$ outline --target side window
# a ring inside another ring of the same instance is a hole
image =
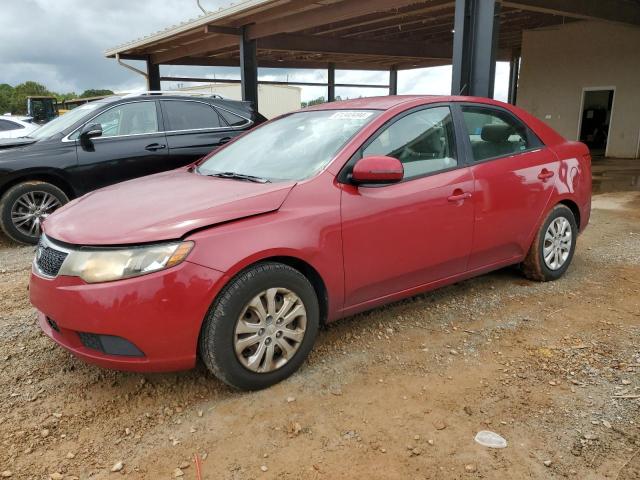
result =
[[[219,117],[215,110],[207,104],[199,102],[171,100],[164,100],[162,104],[166,119],[168,123],[168,130],[173,131],[215,128],[221,127],[221,122]]]
[[[25,127],[21,125],[7,120],[0,120],[0,131],[7,131],[21,129]]]
[[[434,107],[409,114],[394,123],[378,134],[374,141],[365,148],[362,156],[382,155],[394,157],[403,163],[406,178],[416,177],[454,167],[458,164],[455,151],[455,136],[450,107]]]
[[[218,111],[228,125],[233,127],[237,127],[245,125],[248,121],[248,120],[238,115],[232,113],[219,107]]]
[[[155,101],[133,103],[123,104],[106,111],[89,122],[92,123],[100,123],[103,132],[101,138],[105,138],[117,136],[151,133],[158,132],[158,127],[156,105]]]
[[[469,136],[475,162],[502,156],[516,154],[532,148],[540,146],[540,143],[532,132],[523,124],[507,113],[499,110],[482,107],[463,106],[462,111],[467,132]]]

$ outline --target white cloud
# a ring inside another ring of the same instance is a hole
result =
[[[111,0],[107,2],[70,0],[1,0],[0,15],[0,57],[2,61],[0,72],[0,83],[16,84],[29,80],[37,81],[56,91],[82,91],[89,88],[110,88],[119,90],[125,85],[134,84],[144,86],[143,78],[117,64],[114,60],[104,58],[104,50],[199,15],[195,0],[147,0],[143,1]],[[205,0],[205,4],[210,8],[230,4],[230,0]]]
[[[79,93],[88,88],[109,88],[116,91],[128,91],[142,89],[145,85],[143,77],[120,66],[115,60],[104,58],[104,50],[200,15],[195,0],[110,0],[106,2],[70,0],[1,0],[0,31],[0,57],[2,61],[0,83],[15,84],[34,79],[55,91]],[[399,71],[399,94],[450,94],[451,66]],[[239,69],[230,67],[195,67],[161,66],[161,75],[218,78],[239,78]],[[271,80],[313,82],[327,82],[327,70],[260,69],[260,79]],[[388,72],[355,71],[336,71],[336,82],[352,84],[388,84]],[[336,94],[344,98],[387,94],[387,89],[337,87]],[[496,78],[496,98],[506,99],[509,70],[508,64],[498,63]],[[306,101],[326,95],[326,87],[302,87],[302,98]],[[231,4],[231,0],[203,0],[203,5],[210,10]],[[143,68],[142,62],[129,62]],[[163,88],[173,87],[167,84]]]

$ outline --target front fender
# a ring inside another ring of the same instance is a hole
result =
[[[188,261],[223,272],[228,279],[252,264],[276,257],[288,257],[309,264],[320,276],[327,289],[329,300],[328,319],[333,320],[344,304],[344,284],[339,189],[329,186],[322,192],[318,192],[319,181],[292,190],[284,205],[277,211],[255,217],[246,218],[200,231],[188,236],[196,245]]]

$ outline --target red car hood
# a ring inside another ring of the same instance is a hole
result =
[[[198,175],[183,169],[154,175],[114,185],[88,194],[59,209],[46,220],[43,226],[45,233],[53,239],[73,244],[88,245],[117,245],[160,241],[180,238],[191,231],[219,223],[278,210],[295,182],[261,184],[230,179],[223,179]]]

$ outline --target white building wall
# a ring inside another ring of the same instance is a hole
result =
[[[259,85],[258,90],[258,111],[267,118],[270,119],[282,114],[297,110],[301,108],[301,88],[299,87],[284,85]],[[226,98],[237,100],[241,100],[241,88],[240,84],[210,83],[212,84],[199,85],[191,87],[185,87],[178,90],[190,92],[218,94]]]
[[[607,154],[612,157],[638,158],[640,141],[640,29],[616,24],[600,22],[575,22],[556,27],[523,32],[522,60],[517,104],[549,124],[568,139],[577,140],[578,134],[583,88],[604,87],[615,87],[615,93]]]

